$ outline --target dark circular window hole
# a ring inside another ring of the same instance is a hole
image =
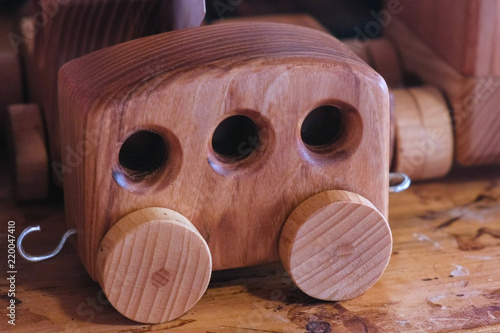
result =
[[[311,148],[320,148],[327,147],[338,141],[341,137],[345,126],[344,119],[342,112],[340,109],[334,106],[325,105],[317,108],[310,112],[303,122],[301,129],[301,138],[305,145]]]
[[[145,130],[141,130],[128,137],[123,144],[119,152],[119,163],[125,170],[128,176],[135,180],[138,180],[152,174],[163,166],[166,161],[168,153],[167,145],[162,136],[154,132]]]
[[[235,115],[227,118],[221,122],[215,130],[212,139],[212,149],[218,156],[229,161],[237,161],[248,157],[260,144],[258,132],[258,127],[254,121],[248,117],[243,115]]]

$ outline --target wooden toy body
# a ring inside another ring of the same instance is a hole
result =
[[[80,162],[65,174],[64,189],[68,225],[78,229],[78,251],[89,273],[95,278],[95,260],[100,242],[111,226],[122,217],[144,207],[165,207],[181,213],[193,223],[210,245],[214,269],[239,267],[278,260],[277,240],[284,221],[298,204],[314,194],[331,189],[341,189],[356,192],[370,200],[381,213],[387,215],[389,115],[387,88],[382,79],[332,37],[307,29],[285,25],[261,24],[239,24],[214,26],[145,38],[106,49],[76,60],[61,70],[60,82],[62,146],[84,147]],[[126,139],[139,131],[154,131],[165,140],[168,152],[165,163],[159,170],[138,179],[120,163],[119,152]],[[258,139],[258,147],[245,159],[237,161],[219,156],[210,145],[215,129],[224,119],[236,115],[246,115],[258,127],[258,138],[249,138],[243,145],[246,150]],[[344,125],[338,141],[318,150],[310,149],[301,141],[300,127],[308,113],[324,104],[340,108]]]
[[[62,144],[80,152],[80,159],[62,161],[72,168],[65,173],[64,188],[68,226],[77,228],[79,254],[90,275],[101,284],[111,303],[125,316],[141,322],[162,322],[175,318],[193,306],[207,287],[211,270],[240,267],[281,260],[300,289],[314,297],[329,300],[340,300],[355,297],[369,288],[384,271],[391,254],[392,238],[387,222],[389,149],[389,97],[384,80],[334,38],[315,30],[283,24],[236,23],[216,25],[144,38],[105,49],[73,61],[62,68],[59,76]]]

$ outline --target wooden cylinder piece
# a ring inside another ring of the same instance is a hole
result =
[[[440,91],[433,87],[424,86],[415,88],[392,90],[395,106],[396,140],[395,158],[393,171],[405,173],[413,180],[430,179],[445,176],[452,167],[453,159],[453,135],[452,122],[448,107]]]
[[[293,280],[301,290],[312,297],[324,300],[337,301],[350,299],[358,296],[371,287],[380,277],[386,268],[390,258],[392,249],[392,237],[390,228],[385,218],[368,200],[357,194],[351,192],[334,190],[322,192],[306,200],[295,209],[285,223],[279,243],[279,249],[281,260]]]
[[[98,279],[110,303],[123,315],[135,321],[146,323],[160,323],[172,320],[182,315],[195,305],[204,293],[211,277],[212,263],[210,251],[206,242],[190,221],[180,214],[168,209],[155,207],[138,210],[120,219],[106,234],[100,245],[97,260],[97,269]]]

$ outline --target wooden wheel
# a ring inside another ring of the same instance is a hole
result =
[[[110,303],[123,315],[135,321],[146,323],[159,323],[172,320],[182,315],[195,305],[204,293],[210,280],[212,265],[211,255],[207,243],[193,225],[184,216],[171,210],[163,208],[146,208],[134,212],[119,220],[106,234],[100,245],[97,260],[97,271],[98,279]]]
[[[293,280],[301,290],[312,297],[324,300],[337,301],[354,298],[366,291],[378,280],[384,271],[390,259],[392,248],[392,238],[389,226],[385,218],[368,200],[357,194],[345,191],[328,191],[317,194],[305,201],[295,209],[285,223],[280,239],[279,248],[281,260]]]
[[[49,183],[48,157],[41,112],[37,104],[15,104],[8,107],[8,133],[11,149],[13,153],[12,161],[14,172],[14,187],[17,201],[26,201],[42,199],[48,195]]]
[[[429,179],[441,177],[447,174],[452,167],[454,154],[454,142],[452,121],[448,107],[440,91],[436,88],[428,86],[413,88],[391,90],[394,96],[395,112],[396,140],[395,147],[394,171],[405,173],[413,180]]]

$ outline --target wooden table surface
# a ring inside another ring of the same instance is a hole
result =
[[[43,262],[29,263],[17,256],[16,294],[17,306],[15,331],[58,332],[134,332],[167,330],[171,332],[394,332],[409,331],[442,332],[461,330],[488,332],[500,332],[500,167],[457,171],[446,179],[413,185],[410,190],[390,197],[390,221],[394,238],[393,255],[387,270],[379,282],[365,294],[353,300],[337,303],[322,302],[310,298],[295,289],[280,264],[275,264],[214,273],[207,292],[193,309],[176,321],[154,326],[135,323],[123,317],[107,304],[99,286],[89,278],[72,247],[67,245],[57,257]],[[13,326],[7,324],[6,309],[8,303],[6,275],[7,267],[7,221],[16,221],[16,236],[28,225],[41,224],[42,232],[29,235],[24,248],[32,254],[41,254],[54,248],[65,229],[63,205],[60,193],[45,201],[27,204],[17,204],[12,198],[10,180],[2,164],[0,183],[1,258],[0,302],[2,313],[0,324],[0,332],[12,331]]]

